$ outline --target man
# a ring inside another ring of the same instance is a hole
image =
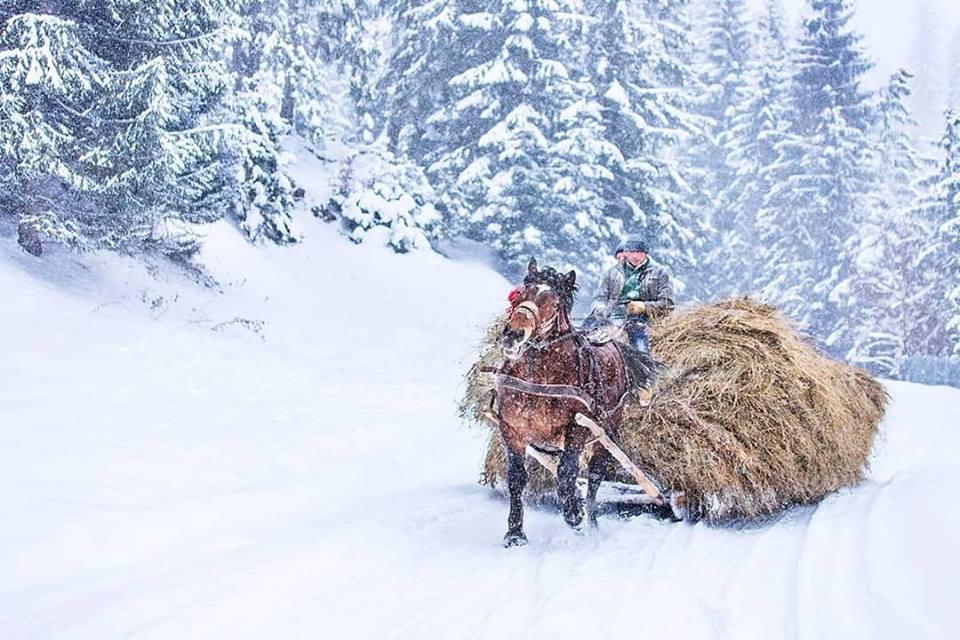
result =
[[[669,275],[662,267],[651,263],[646,242],[638,236],[631,236],[616,249],[617,265],[610,269],[601,282],[593,303],[593,307],[584,327],[590,329],[622,322],[629,343],[636,348],[649,353],[650,347],[647,327],[650,316],[668,314],[674,307],[673,290]]]

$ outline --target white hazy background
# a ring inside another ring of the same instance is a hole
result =
[[[960,45],[960,0],[859,0],[852,25],[865,36],[865,43],[870,54],[877,66],[872,72],[869,81],[879,84],[899,66],[907,66],[915,46],[925,40],[929,46],[938,48],[945,63],[950,49],[955,41]],[[807,12],[808,0],[782,0],[787,16],[796,28]],[[766,0],[750,0],[758,11]]]
[[[866,84],[872,88],[882,86],[897,68],[903,67],[915,75],[912,89],[914,94],[909,106],[919,124],[918,134],[931,142],[943,132],[943,112],[948,106],[951,85],[960,82],[960,0],[858,0],[851,26],[864,35],[864,47],[875,66],[865,78]],[[808,0],[781,0],[787,17],[795,34],[808,10]],[[767,0],[750,0],[755,10],[760,10]],[[954,102],[960,92],[954,88]]]

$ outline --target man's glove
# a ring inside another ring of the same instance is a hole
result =
[[[638,301],[628,302],[625,307],[626,313],[628,315],[641,315],[647,313],[647,308],[644,302]]]

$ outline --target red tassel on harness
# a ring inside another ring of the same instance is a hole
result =
[[[508,300],[511,304],[515,302],[518,297],[520,296],[522,288],[518,286],[511,291],[508,296]]]

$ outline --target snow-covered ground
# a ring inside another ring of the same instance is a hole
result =
[[[397,256],[369,243],[354,247],[320,222],[306,221],[308,240],[302,247],[253,249],[228,228],[215,227],[202,260],[222,287],[204,288],[167,266],[147,266],[117,256],[56,253],[37,260],[20,253],[9,237],[0,241],[0,638],[710,638],[956,638],[960,573],[960,391],[890,383],[894,400],[868,483],[764,525],[734,530],[655,521],[602,519],[599,534],[579,538],[552,512],[528,510],[529,547],[502,549],[507,505],[476,484],[484,436],[457,425],[453,405],[481,327],[503,306],[508,284],[483,266],[449,261],[431,253]]]

